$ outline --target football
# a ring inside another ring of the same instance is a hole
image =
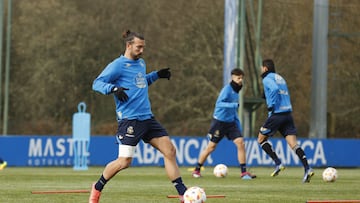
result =
[[[222,178],[226,177],[228,173],[228,169],[226,165],[224,164],[219,164],[215,166],[213,172],[213,174],[217,177]]]
[[[325,182],[332,182],[336,181],[337,177],[338,177],[337,172],[337,170],[336,169],[332,167],[329,167],[325,169],[322,174],[322,177]]]
[[[185,203],[204,203],[206,200],[206,195],[205,190],[197,186],[194,186],[187,189],[183,196],[184,202]]]

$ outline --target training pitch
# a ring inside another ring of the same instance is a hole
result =
[[[239,176],[239,169],[230,167],[229,174],[226,178],[216,178],[212,173],[213,167],[206,167],[202,172],[203,178],[193,179],[187,167],[181,167],[183,179],[187,186],[199,186],[204,188],[206,193],[210,195],[224,195],[226,198],[209,198],[206,203],[272,202],[289,202],[293,203],[300,202],[304,203],[309,200],[360,200],[360,168],[348,169],[338,168],[338,181],[331,183],[327,183],[322,180],[322,168],[315,168],[315,175],[309,184],[302,184],[303,171],[302,167],[287,168],[276,177],[270,177],[273,168],[265,168],[261,167],[249,168],[250,172],[255,173],[258,177],[253,180],[242,180]],[[36,168],[16,167],[8,167],[0,172],[0,203],[16,203],[20,202],[33,203],[76,203],[88,201],[90,185],[98,179],[104,167],[91,167],[85,171],[75,171],[71,168],[61,167]],[[101,203],[114,202],[137,203],[178,203],[178,199],[166,197],[170,195],[176,195],[175,189],[167,178],[163,167],[132,167],[121,172],[106,185],[101,198]],[[36,194],[37,191],[45,191],[45,193]]]

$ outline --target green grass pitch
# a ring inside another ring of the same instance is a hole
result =
[[[181,167],[183,179],[187,186],[198,186],[203,187],[208,195],[223,195],[227,197],[218,199],[212,198],[207,200],[206,203],[273,202],[289,202],[293,203],[300,202],[304,203],[308,200],[360,200],[360,168],[348,169],[338,168],[338,181],[331,183],[325,183],[322,179],[322,168],[315,168],[315,175],[309,184],[302,184],[303,169],[299,167],[288,167],[276,177],[270,177],[273,168],[261,167],[249,168],[250,172],[255,173],[258,177],[253,180],[240,180],[238,168],[229,168],[229,175],[225,178],[216,178],[212,173],[212,167],[207,167],[202,171],[203,177],[198,179],[193,179],[187,167]],[[79,203],[88,201],[89,193],[49,194],[31,194],[32,191],[71,190],[89,190],[92,182],[97,180],[104,167],[91,167],[85,171],[75,171],[69,167],[46,167],[42,168],[8,167],[0,172],[0,203],[17,203],[21,202],[32,203]],[[175,189],[167,178],[163,167],[132,167],[119,173],[108,183],[103,192],[100,203],[115,203],[119,202],[132,203],[165,203],[180,202],[176,199],[168,199],[166,195],[176,195]]]

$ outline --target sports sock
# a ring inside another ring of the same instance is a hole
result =
[[[301,161],[303,165],[305,170],[308,170],[309,168],[308,162],[305,154],[302,148],[299,147],[301,146],[296,145],[293,149]]]
[[[200,171],[201,168],[203,164],[197,163],[196,167],[195,168],[196,171]]]
[[[183,195],[187,189],[183,182],[181,177],[178,178],[172,181],[173,184],[178,192],[179,195]]]
[[[107,182],[107,181],[104,177],[103,175],[102,175],[95,185],[95,189],[99,191],[102,191],[103,189],[103,188]]]
[[[272,149],[272,147],[268,141],[265,141],[260,144],[262,148],[274,161],[276,165],[282,164],[281,163],[281,162],[277,155],[276,154]]]
[[[241,171],[242,173],[246,172],[246,164],[240,164]]]

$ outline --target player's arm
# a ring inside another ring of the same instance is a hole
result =
[[[230,89],[228,88],[223,88],[220,93],[217,100],[216,105],[217,107],[224,108],[237,108],[239,107],[239,103],[237,102],[229,102],[228,95],[231,94]]]
[[[235,102],[217,102],[217,107],[226,108],[237,108],[239,107],[239,103]]]
[[[101,93],[106,95],[111,93],[112,89],[116,86],[112,83],[115,79],[116,75],[114,70],[114,66],[112,63],[107,66],[93,82],[92,87],[93,90]]]
[[[273,112],[275,107],[276,102],[278,99],[278,94],[279,88],[277,84],[272,80],[268,80],[264,81],[265,90],[265,94],[267,106],[269,112]]]
[[[146,75],[146,79],[149,86],[158,79],[159,79],[158,75],[156,71],[152,71],[154,72],[151,72],[147,74]]]
[[[146,75],[146,80],[147,78],[148,85],[150,85],[155,81],[160,78],[167,78],[169,81],[171,76],[170,68],[165,68],[163,69],[162,69],[158,71],[154,71]]]

